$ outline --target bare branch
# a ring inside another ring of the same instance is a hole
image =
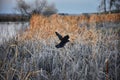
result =
[[[26,0],[17,0],[17,7],[16,5],[15,10],[19,12],[24,15],[28,15],[37,14],[41,14],[45,15],[43,14],[48,15],[49,13],[49,15],[53,14],[57,12],[57,9],[56,9],[54,4],[48,4],[46,0],[35,0],[32,4],[28,4],[24,1]],[[32,6],[31,7],[31,5],[32,5]]]

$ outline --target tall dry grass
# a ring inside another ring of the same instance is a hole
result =
[[[69,42],[65,47],[60,49],[56,49],[55,46],[57,44],[55,40],[52,40],[50,44],[48,45],[45,41],[39,40],[30,40],[23,42],[19,42],[18,40],[14,39],[13,39],[6,43],[0,46],[0,53],[2,57],[0,61],[0,71],[1,71],[0,75],[0,79],[3,80],[30,80],[28,79],[37,80],[70,80],[68,79],[75,80],[79,80],[83,79],[90,80],[106,80],[106,78],[113,80],[119,80],[119,76],[120,67],[119,69],[120,64],[119,55],[120,57],[119,48],[119,43],[120,41],[118,36],[118,32],[120,28],[110,29],[106,29],[102,28],[98,33],[99,34],[98,39],[96,44],[94,46],[89,39],[87,43],[81,42],[80,43],[76,42],[73,43]],[[108,66],[107,68],[106,62],[107,61]]]
[[[94,14],[93,16],[93,14],[88,16],[83,15],[79,16],[64,16],[58,15],[56,14],[49,17],[42,16],[38,15],[33,15],[30,21],[30,29],[28,29],[24,35],[21,37],[24,39],[41,39],[48,40],[52,38],[56,39],[55,31],[56,33],[56,31],[60,33],[60,34],[64,36],[64,35],[68,34],[70,37],[70,41],[72,42],[76,40],[78,40],[79,43],[79,40],[84,39],[82,40],[86,39],[85,40],[91,39],[91,41],[95,43],[97,38],[97,34],[95,29],[96,25],[96,24],[106,22],[106,23],[109,22],[109,23],[112,22],[119,22],[120,20],[120,14],[118,13],[116,14],[104,14],[98,15]],[[93,27],[89,29],[90,26],[91,26]]]
[[[120,32],[119,34],[120,29],[119,26],[107,28],[103,27],[99,28],[97,28],[96,24],[89,25],[83,24],[83,26],[77,26],[73,24],[74,20],[70,22],[71,21],[68,21],[69,17],[65,15],[65,19],[63,19],[64,17],[63,16],[53,15],[54,16],[52,17],[57,16],[60,18],[58,19],[54,18],[53,21],[51,17],[47,18],[42,16],[34,15],[30,23],[30,29],[26,30],[26,32],[16,38],[16,37],[0,45],[0,79],[3,80],[108,80],[106,79],[115,80],[119,80],[120,76],[120,59],[119,61],[120,53]],[[66,34],[70,35],[70,42],[66,44],[63,48],[59,49],[55,48],[55,46],[59,41],[54,32],[57,31],[64,36]],[[59,24],[56,24],[58,20]],[[55,21],[54,23],[52,22]]]

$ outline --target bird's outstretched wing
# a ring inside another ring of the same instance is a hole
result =
[[[57,32],[55,32],[59,39],[62,40],[62,36]]]

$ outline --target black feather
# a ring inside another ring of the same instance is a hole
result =
[[[58,32],[55,32],[59,39],[60,39],[61,41],[62,37]]]
[[[61,48],[64,47],[66,43],[70,41],[68,40],[69,39],[69,35],[67,35],[60,39],[61,41],[59,44],[56,45],[56,48]],[[56,32],[55,33],[59,34],[61,36],[59,33]],[[57,35],[58,36],[58,35]],[[59,37],[58,37],[59,38]]]

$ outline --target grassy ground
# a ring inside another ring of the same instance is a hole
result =
[[[119,80],[120,76],[120,58],[119,60],[120,54],[120,30],[119,25],[118,27],[108,28],[103,28],[105,27],[99,28],[95,28],[95,30],[94,30],[97,34],[97,40],[95,44],[92,43],[90,39],[88,39],[84,41],[79,39],[80,41],[69,42],[66,46],[60,49],[56,49],[55,46],[58,42],[58,40],[56,39],[51,39],[48,44],[47,42],[43,40],[31,40],[21,41],[14,37],[8,41],[3,42],[0,46],[0,80]],[[79,33],[82,34],[84,33]]]

